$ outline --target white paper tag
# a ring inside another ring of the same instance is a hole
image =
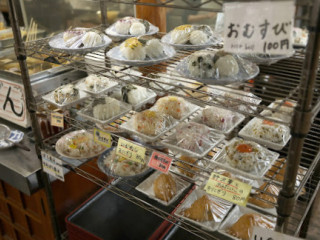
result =
[[[251,240],[298,240],[301,238],[297,238],[287,235],[274,231],[270,229],[267,229],[255,226],[253,230],[253,233],[251,237]]]
[[[64,182],[64,176],[63,172],[62,161],[59,159],[47,153],[48,152],[41,151],[42,161],[42,165],[44,172],[49,173],[47,174],[51,175]]]
[[[239,2],[225,3],[224,6],[225,19],[224,24],[224,47],[225,51],[233,53],[257,53],[268,54],[288,54],[292,53],[292,34],[293,20],[295,8],[293,1],[263,1],[261,2]]]

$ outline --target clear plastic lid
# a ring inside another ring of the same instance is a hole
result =
[[[274,111],[272,110],[267,109],[262,112],[261,113],[262,116],[278,119],[280,119],[286,122],[290,122],[292,118],[294,110],[297,104],[295,101],[291,100],[283,100],[279,99],[269,105],[268,108],[274,109]]]
[[[77,85],[77,87],[81,90],[85,91],[94,95],[97,95],[105,92],[112,89],[116,86],[118,85],[118,83],[113,81],[106,77],[94,74],[91,74],[84,79],[79,81]]]

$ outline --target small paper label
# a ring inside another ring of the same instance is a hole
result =
[[[112,138],[110,134],[103,131],[99,129],[95,128],[94,129],[94,140],[95,142],[104,146],[108,148],[110,148],[112,145]]]
[[[253,233],[251,237],[251,240],[289,240],[298,240],[302,238],[299,238],[294,237],[281,233],[277,232],[273,230],[259,227],[255,226],[253,229]]]
[[[122,138],[120,138],[118,142],[116,153],[116,154],[125,158],[136,162],[145,164],[145,156],[146,150],[145,148],[128,141]]]
[[[53,126],[60,127],[64,127],[64,118],[63,114],[57,113],[51,113],[51,125]]]
[[[221,198],[239,205],[242,206],[246,206],[248,199],[252,186],[249,185],[237,180],[232,179],[216,173],[212,173],[204,189],[207,193]]]
[[[160,153],[154,150],[151,156],[149,161],[148,166],[162,172],[167,173],[169,170],[172,162],[172,158],[164,154]]]
[[[50,175],[55,177],[60,180],[64,182],[64,175],[63,171],[62,162],[61,160],[47,153],[48,152],[41,151],[42,161],[42,165],[43,171],[49,174]]]
[[[274,54],[288,54],[292,53],[292,32],[294,12],[295,10],[294,1],[273,1],[271,5],[271,1],[253,2],[238,2],[224,3],[225,22],[224,20],[224,50],[233,53],[251,53]]]

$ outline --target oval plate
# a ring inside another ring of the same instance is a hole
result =
[[[151,24],[150,23],[150,27],[148,32],[142,35],[128,35],[118,34],[115,30],[113,25],[106,29],[105,32],[109,36],[118,38],[122,40],[132,37],[143,36],[147,35],[151,35],[155,34],[159,32],[159,28]]]

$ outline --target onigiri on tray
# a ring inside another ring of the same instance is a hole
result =
[[[255,64],[238,56],[233,54],[227,53],[221,50],[202,50],[193,53],[189,56],[181,60],[177,65],[176,69],[180,74],[184,76],[198,81],[204,83],[211,85],[221,85],[244,81],[251,79],[258,75],[259,71],[259,67]]]

